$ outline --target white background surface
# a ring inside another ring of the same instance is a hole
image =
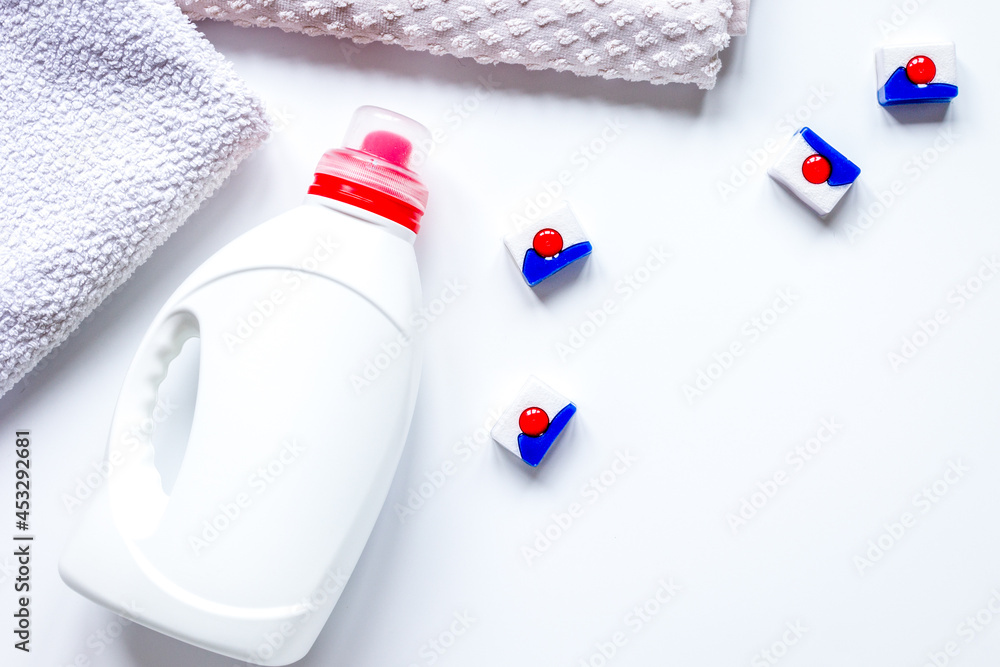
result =
[[[77,518],[64,501],[100,460],[119,385],[143,331],[168,295],[196,266],[239,233],[299,202],[320,152],[338,144],[354,107],[371,103],[403,112],[444,133],[424,175],[433,195],[416,248],[428,303],[453,279],[467,288],[428,329],[425,370],[410,439],[382,515],[350,584],[304,665],[399,666],[438,665],[602,665],[597,646],[621,632],[626,639],[608,665],[763,665],[759,652],[781,640],[788,622],[808,629],[778,662],[789,667],[921,665],[952,640],[960,651],[947,663],[967,667],[994,665],[1000,654],[1000,617],[971,634],[959,627],[1000,589],[999,381],[1000,279],[993,279],[960,309],[952,292],[1000,252],[995,206],[998,82],[994,34],[1000,7],[971,0],[914,0],[899,35],[953,39],[958,43],[960,96],[944,114],[887,111],[876,105],[873,49],[882,39],[878,21],[892,18],[893,2],[754,0],[748,37],[735,39],[716,90],[603,81],[505,66],[496,68],[385,47],[207,23],[201,29],[281,118],[273,138],[67,342],[0,402],[0,435],[30,427],[34,441],[34,651],[29,657],[4,646],[2,664],[170,667],[235,663],[131,624],[122,629],[115,616],[65,588],[55,567]],[[826,224],[758,170],[724,202],[717,187],[754,152],[784,140],[784,118],[796,114],[863,169],[861,180]],[[517,214],[563,169],[572,177],[564,197],[574,205],[596,248],[586,264],[533,293],[522,281],[501,242]],[[580,413],[539,469],[530,470],[492,442],[465,459],[455,451],[534,372],[576,402]],[[746,351],[693,405],[681,390],[735,341]],[[735,534],[727,519],[763,481],[783,471],[788,482]],[[911,361],[895,371],[887,357],[941,309],[949,319]],[[577,353],[561,359],[557,347],[609,298],[617,309]],[[456,472],[404,523],[393,510],[448,460]],[[863,574],[855,559],[906,511],[916,522]],[[576,501],[584,513],[530,564],[521,551]],[[798,471],[785,456],[816,433],[825,418],[843,425],[839,434]],[[774,301],[780,289],[796,295],[795,305],[754,341],[742,331]],[[656,593],[661,579],[675,582],[680,592],[637,630],[626,616]],[[594,503],[581,489],[625,451],[636,460]],[[661,246],[672,255],[629,299],[617,286]],[[945,474],[951,460],[969,469],[932,505],[913,499]],[[859,215],[898,179],[902,194],[858,236]],[[476,620],[442,655],[429,647],[465,611]],[[593,162],[578,153],[611,123],[625,128]],[[0,557],[5,618],[14,606],[9,557]],[[12,489],[12,441],[2,448],[0,488]],[[158,443],[183,430],[184,407],[157,435]],[[169,381],[182,388],[186,370],[183,359]]]

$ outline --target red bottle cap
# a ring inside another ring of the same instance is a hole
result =
[[[316,168],[315,179],[308,193],[348,203],[399,223],[416,233],[427,203],[428,191],[413,169],[421,162],[432,145],[430,133],[424,126],[409,118],[378,107],[364,106],[356,110],[348,129],[343,148],[333,149],[324,154]]]

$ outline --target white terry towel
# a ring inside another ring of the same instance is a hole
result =
[[[234,167],[267,137],[268,125],[263,107],[171,0],[3,0],[0,4],[0,376],[0,395],[6,392],[124,280],[221,184]]]
[[[579,75],[594,75],[660,84],[674,82],[693,83],[704,89],[713,88],[721,65],[718,54],[729,45],[731,36],[745,34],[750,0],[176,0],[193,19],[226,19],[242,26],[278,27],[284,30],[347,37],[362,43],[378,41],[431,52],[472,58],[481,63],[516,63],[535,69],[569,70]]]

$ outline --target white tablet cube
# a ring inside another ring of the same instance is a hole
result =
[[[876,71],[879,88],[878,99],[883,106],[926,103],[948,103],[958,95],[956,50],[954,42],[916,45],[884,46],[876,50]]]
[[[828,144],[807,126],[793,136],[785,152],[769,170],[769,175],[800,198],[821,216],[829,215],[860,175],[860,168]]]
[[[592,247],[575,215],[566,204],[559,209],[535,222],[528,228],[508,235],[504,241],[515,263],[528,284],[534,286],[572,263],[584,258],[592,252]]]
[[[537,466],[559,436],[563,432],[576,411],[576,406],[566,398],[532,375],[519,392],[515,400],[500,417],[490,433],[494,440],[533,467]]]

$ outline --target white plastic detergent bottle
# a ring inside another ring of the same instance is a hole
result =
[[[303,657],[314,643],[360,556],[385,499],[407,435],[417,392],[420,359],[407,327],[421,300],[413,244],[428,194],[412,168],[430,142],[426,128],[405,117],[373,106],[357,110],[342,148],[329,151],[321,159],[304,204],[245,233],[212,256],[176,290],[147,331],[127,373],[113,419],[104,466],[108,479],[86,503],[81,524],[60,558],[62,580],[82,595],[143,625],[202,648],[258,665],[286,665]],[[159,386],[171,361],[191,336],[200,337],[199,381],[189,440],[171,492],[165,493],[154,459],[151,434]],[[372,381],[358,382],[367,363],[393,342],[399,351]]]

